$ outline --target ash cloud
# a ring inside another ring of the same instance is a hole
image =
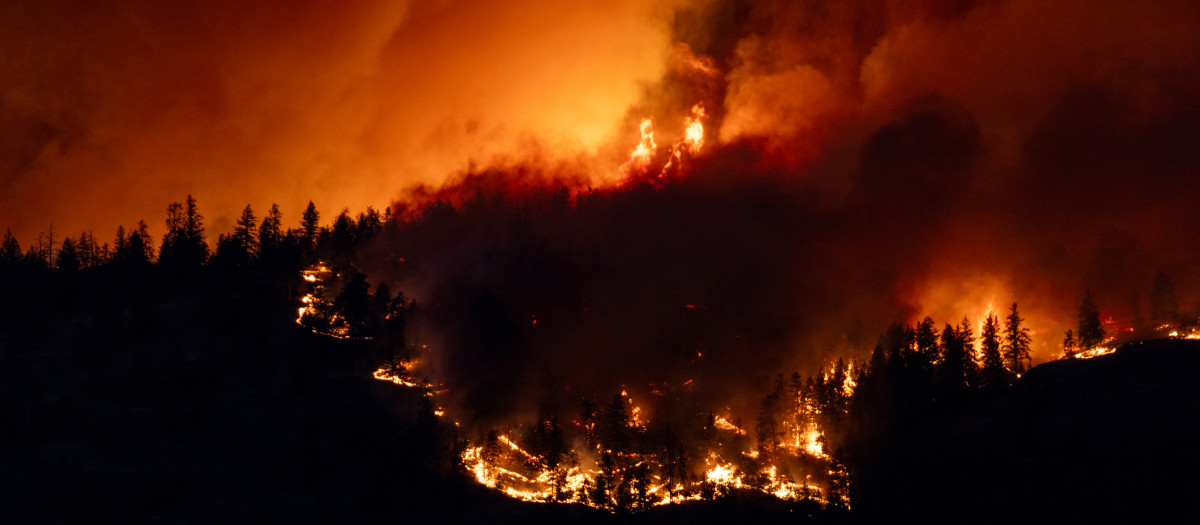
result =
[[[1200,8],[1184,0],[1148,4],[1015,0],[594,3],[569,7],[533,2],[163,4],[159,2],[9,3],[0,8],[3,92],[0,101],[0,226],[11,226],[25,245],[53,218],[60,233],[92,228],[102,237],[119,223],[161,223],[163,205],[191,192],[198,197],[212,231],[225,231],[246,201],[261,210],[278,200],[292,222],[310,197],[326,214],[393,196],[412,218],[424,198],[447,197],[460,209],[373,248],[361,262],[374,281],[389,280],[426,306],[428,339],[443,350],[437,365],[457,397],[483,417],[511,410],[533,411],[550,390],[569,387],[602,397],[620,386],[690,378],[753,392],[777,371],[810,370],[831,355],[867,350],[888,322],[928,315],[946,323],[1018,302],[1035,332],[1035,357],[1051,357],[1084,289],[1092,288],[1104,313],[1127,318],[1131,296],[1145,293],[1158,269],[1174,277],[1185,306],[1196,311],[1199,225],[1194,210],[1200,99]],[[614,189],[643,117],[655,119],[660,144],[670,144],[697,101],[708,109],[706,150],[666,189]],[[563,184],[573,192],[601,186],[600,195],[557,217],[555,192]]]
[[[90,1],[58,0],[49,2],[8,2],[0,7],[0,45],[6,50],[0,71],[0,222],[28,246],[53,220],[59,236],[91,228],[104,240],[121,224],[129,226],[144,218],[158,238],[166,204],[194,194],[214,231],[227,231],[247,202],[260,212],[278,201],[288,222],[296,221],[310,198],[323,210],[379,206],[414,183],[436,184],[472,164],[488,164],[536,145],[553,158],[576,159],[596,156],[644,85],[659,77],[672,47],[662,2],[549,3],[517,0],[498,2],[323,1],[210,2]]]
[[[1034,332],[1036,360],[1052,358],[1085,289],[1093,289],[1104,313],[1122,321],[1132,316],[1131,296],[1144,303],[1155,271],[1171,274],[1190,313],[1199,283],[1194,209],[1197,124],[1200,10],[1185,2],[1135,6],[1014,0],[973,2],[709,2],[682,8],[674,14],[674,40],[721,72],[714,86],[675,71],[647,88],[624,120],[632,137],[637,118],[678,112],[691,99],[717,98],[708,126],[709,148],[667,187],[606,190],[549,229],[529,216],[494,218],[485,228],[441,236],[449,246],[430,259],[407,259],[410,268],[379,270],[445,316],[432,322],[444,354],[438,359],[456,397],[483,419],[511,412],[570,411],[550,399],[610,393],[624,383],[632,389],[693,378],[717,392],[700,404],[741,406],[746,414],[776,372],[813,372],[827,357],[865,354],[889,322],[932,315],[939,323],[1002,313],[1016,300]],[[551,195],[557,182],[537,190],[537,164],[523,171],[497,170],[485,178],[493,189],[521,180],[525,190],[508,193],[511,207],[531,195]],[[463,204],[484,179],[476,177],[442,189]],[[396,244],[417,251],[422,241]]]

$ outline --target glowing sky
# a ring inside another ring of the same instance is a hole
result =
[[[829,251],[850,283],[886,274],[895,302],[949,321],[982,305],[1024,297],[1050,298],[1032,315],[1064,317],[1084,287],[1123,283],[1096,291],[1103,308],[1118,308],[1160,268],[1175,274],[1182,293],[1199,288],[1188,270],[1200,262],[1195,196],[1200,192],[1200,8],[1191,1],[1109,2],[1078,0],[777,1],[393,2],[273,1],[269,2],[19,1],[0,4],[0,223],[28,247],[53,220],[59,238],[87,229],[108,241],[116,227],[145,219],[158,240],[167,203],[195,195],[214,239],[248,202],[260,213],[279,202],[287,225],[295,225],[304,204],[312,198],[327,220],[345,206],[354,211],[403,199],[414,184],[441,185],[469,169],[501,164],[571,164],[585,183],[607,184],[638,138],[637,121],[651,116],[662,133],[678,133],[691,105],[702,101],[709,113],[710,171],[783,174],[801,187],[803,205],[815,213],[836,214],[849,225]],[[887,267],[860,264],[886,255]]]

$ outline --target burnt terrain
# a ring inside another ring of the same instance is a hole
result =
[[[318,336],[294,322],[294,278],[232,279],[213,270],[184,285],[153,268],[137,274],[115,274],[102,268],[65,280],[51,275],[6,282],[8,292],[0,349],[4,444],[0,514],[16,522],[208,522],[224,519],[273,522],[707,522],[980,521],[1132,519],[1193,513],[1200,433],[1200,343],[1160,339],[1127,346],[1113,354],[1088,360],[1048,362],[1031,370],[1014,384],[947,407],[935,403],[869,433],[860,429],[857,454],[851,457],[853,510],[848,514],[751,494],[615,516],[584,507],[519,503],[473,483],[456,465],[453,453],[454,429],[432,417],[416,392],[369,378],[374,364],[363,342]]]

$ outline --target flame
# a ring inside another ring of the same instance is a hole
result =
[[[671,146],[665,163],[656,175],[650,176],[657,152],[653,120],[644,118],[639,125],[640,141],[621,168],[626,183],[644,181],[664,180],[680,170],[686,161],[700,152],[704,144],[705,131],[704,124],[707,114],[702,104],[698,103],[692,107],[689,115],[685,118],[683,135],[680,140]]]
[[[643,170],[650,165],[657,150],[657,145],[654,138],[654,131],[653,120],[646,118],[641,121],[639,127],[641,140],[631,154],[629,159],[622,167],[622,171],[628,174],[637,170]]]
[[[694,154],[699,152],[704,142],[704,131],[703,120],[706,116],[703,105],[699,103],[693,106],[691,114],[686,120],[684,143],[690,152]]]
[[[738,435],[746,435],[746,431],[740,428],[727,420],[725,417],[717,416],[714,420],[714,424],[716,428],[723,430],[731,431]]]
[[[468,442],[459,456],[462,466],[482,485],[523,501],[576,503],[601,508],[613,508],[620,500],[612,487],[604,498],[596,500],[591,492],[604,472],[595,456],[604,453],[617,460],[610,475],[624,480],[631,496],[646,505],[661,505],[701,499],[706,486],[712,496],[728,494],[731,490],[757,490],[782,499],[808,498],[823,504],[828,502],[828,489],[809,483],[790,480],[774,463],[755,463],[756,482],[748,482],[742,468],[734,462],[723,459],[721,449],[756,462],[765,461],[757,449],[736,451],[737,446],[750,444],[745,440],[734,440],[738,445],[718,442],[707,453],[703,478],[663,479],[667,470],[656,453],[614,452],[598,442],[593,449],[571,450],[555,461],[525,449],[510,433],[496,434],[496,445],[489,451],[488,446]],[[421,390],[425,396],[434,399],[444,391],[439,385],[414,376],[422,364],[422,359],[408,359],[382,366],[371,373],[374,379]],[[823,445],[823,431],[813,417],[818,411],[810,399],[797,418],[804,420],[803,432],[797,433],[792,453],[830,462]],[[326,315],[329,305],[321,292],[331,271],[321,263],[304,270],[302,277],[313,289],[301,298],[297,323],[304,325],[306,316]],[[619,394],[630,407],[628,427],[644,432],[649,421],[626,389]],[[713,417],[715,429],[746,437],[747,432],[722,415]],[[338,316],[330,315],[327,319],[330,328],[322,330],[309,326],[314,332],[333,337],[348,337],[343,328],[337,328]],[[854,392],[853,361],[846,366],[843,393],[849,397]],[[629,484],[634,468],[647,473],[644,485]],[[698,149],[702,143],[702,126],[686,143]],[[436,404],[431,410],[436,417],[446,417],[448,410]],[[646,145],[653,147],[652,129],[646,125]],[[824,372],[827,377],[835,372],[832,367]],[[686,387],[695,383],[690,379],[681,384]],[[697,116],[703,116],[702,108],[696,107]]]

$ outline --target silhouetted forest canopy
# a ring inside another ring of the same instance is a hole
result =
[[[298,219],[246,205],[231,232],[209,232],[200,204],[191,196],[166,206],[165,233],[155,240],[142,220],[108,236],[47,231],[25,246],[8,233],[0,246],[0,384],[6,440],[2,515],[41,521],[204,521],[232,517],[240,520],[457,521],[827,522],[1135,519],[1185,507],[1197,487],[1195,439],[1200,436],[1200,362],[1193,313],[1182,311],[1170,277],[1160,272],[1147,287],[1151,314],[1120,333],[1108,333],[1089,289],[1062,340],[1062,359],[1032,366],[1031,341],[1059,335],[1030,332],[1016,298],[981,319],[884,320],[880,334],[863,327],[821,349],[809,338],[795,351],[799,333],[822,331],[832,318],[795,300],[791,271],[820,271],[794,255],[822,238],[820,225],[796,229],[793,211],[751,181],[736,189],[751,201],[732,202],[692,187],[444,192],[419,206],[321,212],[311,203]],[[543,484],[552,488],[529,504],[502,496]],[[414,389],[376,380],[372,374],[413,382]],[[570,480],[589,467],[597,473],[576,486]],[[484,475],[499,491],[475,484]]]

